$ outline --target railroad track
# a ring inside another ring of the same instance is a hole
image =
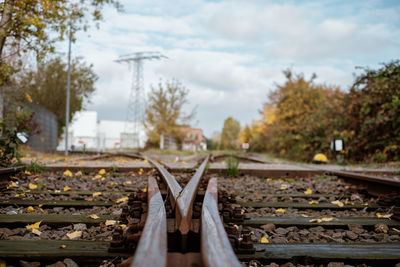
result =
[[[67,198],[72,195],[84,198],[97,193],[115,195],[121,198],[129,196],[127,205],[120,205],[123,214],[99,214],[95,220],[88,215],[32,214],[0,214],[0,224],[4,226],[21,226],[39,221],[47,225],[62,226],[74,224],[84,224],[88,227],[104,224],[108,221],[120,221],[113,227],[112,240],[98,241],[56,240],[0,240],[0,257],[11,262],[22,258],[26,260],[38,260],[48,262],[68,257],[85,264],[99,263],[99,259],[111,259],[129,258],[121,264],[137,266],[240,266],[241,262],[253,266],[259,266],[273,262],[284,263],[290,261],[295,264],[300,263],[316,264],[337,261],[352,263],[365,263],[379,266],[400,262],[400,239],[391,239],[387,242],[345,242],[357,239],[349,232],[370,235],[374,231],[385,239],[398,235],[396,231],[400,229],[400,222],[390,218],[381,218],[369,216],[336,216],[360,210],[375,214],[379,212],[384,217],[395,211],[398,204],[394,195],[382,203],[370,201],[366,197],[362,203],[349,200],[347,204],[343,199],[352,197],[345,192],[327,192],[323,193],[290,191],[272,189],[263,193],[255,191],[246,193],[246,188],[232,196],[229,191],[230,178],[222,178],[220,183],[211,174],[204,175],[209,158],[207,157],[198,165],[191,179],[180,179],[169,172],[165,166],[150,158],[144,159],[154,166],[148,168],[149,173],[142,177],[142,183],[130,188],[122,182],[124,190],[70,190],[66,191],[54,190],[44,192],[39,190],[28,192],[32,196],[44,194]],[[78,210],[84,210],[93,207],[113,208],[119,201],[105,200],[96,201],[61,199],[51,200],[33,199],[29,200],[11,199],[0,201],[0,206],[10,206],[27,207],[31,206],[72,208]],[[299,176],[299,170],[284,170],[283,179],[277,178],[268,181],[269,172],[264,172],[261,183],[294,187],[298,180],[286,178]],[[311,234],[314,227],[325,243],[304,243],[288,238],[287,234],[303,231],[303,235]],[[398,191],[399,184],[391,182],[389,186],[381,185],[379,179],[368,179],[368,183],[374,183],[386,188],[385,192]],[[352,173],[336,173],[337,176],[346,177],[352,175],[350,179],[364,181],[362,176]],[[306,216],[282,216],[283,211],[301,214]],[[10,190],[6,194],[20,194],[27,190]],[[266,211],[270,216],[262,216],[256,214],[258,209]],[[342,243],[337,235],[331,237],[331,229],[335,233],[343,233]],[[331,203],[322,199],[342,201],[343,206]],[[346,230],[350,225],[362,226],[357,228]],[[320,170],[318,174],[335,174]],[[159,178],[153,174],[153,167],[159,174]],[[276,243],[275,238],[280,238],[284,243]],[[307,172],[300,172],[302,177],[307,177]],[[263,171],[258,169],[254,173],[259,175]],[[310,178],[299,178],[305,180],[312,184]],[[130,183],[138,182],[134,176]],[[329,216],[328,211],[333,211],[335,215]],[[148,186],[143,187],[143,179]],[[243,178],[232,181],[237,183]],[[324,215],[317,215],[322,210]],[[258,196],[251,200],[252,195]]]

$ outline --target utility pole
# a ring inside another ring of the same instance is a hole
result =
[[[128,141],[129,146],[131,145],[137,148],[140,148],[140,124],[143,122],[145,109],[145,104],[143,70],[143,60],[150,60],[154,59],[158,60],[167,57],[158,52],[137,52],[132,54],[122,56],[115,62],[122,63],[128,63],[129,67],[132,67],[133,72],[132,75],[132,87],[130,93],[127,113],[126,120],[124,128],[124,132],[121,136],[121,139],[125,138],[129,140],[121,140],[121,146],[126,142],[123,141]]]
[[[71,68],[70,64],[71,58],[71,48],[72,30],[70,25],[69,30],[69,34],[68,53],[68,65],[67,84],[66,104],[66,109],[65,128],[65,156],[68,156],[69,135],[68,132],[69,123],[70,105],[70,96],[71,76]]]

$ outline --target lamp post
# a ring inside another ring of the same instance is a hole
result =
[[[69,34],[68,53],[68,66],[67,81],[67,85],[66,104],[66,110],[65,129],[65,156],[68,156],[68,142],[69,136],[68,131],[69,123],[70,103],[70,96],[71,76],[71,68],[70,64],[71,58],[71,48],[72,30],[70,25],[69,30]]]

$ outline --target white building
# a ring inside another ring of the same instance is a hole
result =
[[[107,149],[130,148],[137,148],[137,142],[133,133],[124,133],[126,121],[98,120],[98,116],[96,111],[83,111],[81,112],[77,112],[74,117],[69,128],[69,147],[78,150],[84,149],[102,151]],[[139,124],[139,147],[144,147],[147,137],[143,125]],[[63,137],[57,148],[59,150],[65,150],[65,138]],[[133,125],[129,125],[128,129],[133,129]]]

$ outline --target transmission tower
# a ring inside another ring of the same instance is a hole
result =
[[[125,138],[131,139],[126,141],[130,144],[137,148],[141,147],[140,146],[140,128],[142,123],[144,119],[144,114],[146,106],[144,91],[143,66],[143,60],[149,60],[167,58],[167,57],[158,52],[137,52],[132,54],[121,56],[115,62],[122,63],[128,63],[128,65],[132,70],[132,87],[130,92],[129,99],[127,114],[124,129]],[[121,139],[121,146],[123,142]]]

